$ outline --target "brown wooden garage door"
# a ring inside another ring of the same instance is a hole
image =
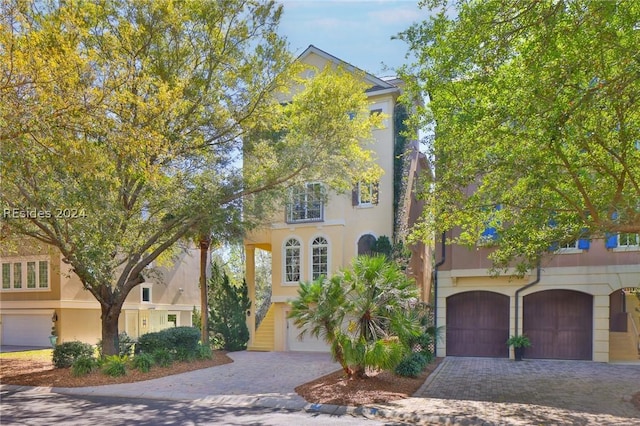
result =
[[[447,298],[446,351],[448,356],[508,357],[508,349],[506,342],[508,338],[509,320],[509,297],[497,293],[485,291],[473,291],[456,294]]]
[[[525,350],[525,358],[592,360],[593,310],[593,297],[585,293],[567,290],[547,290],[528,295],[523,298],[523,332],[530,338],[532,346]]]

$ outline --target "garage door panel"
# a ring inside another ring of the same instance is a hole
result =
[[[484,291],[472,291],[454,295],[447,298],[447,320],[446,329],[447,355],[454,356],[469,356],[508,357],[508,350],[506,343],[508,336],[509,314],[509,297],[500,294]]]
[[[4,314],[2,318],[2,345],[32,346],[41,346],[43,347],[50,346],[49,337],[51,330],[51,315],[32,315],[10,314]]]
[[[528,295],[523,298],[523,331],[531,340],[532,346],[526,349],[525,354],[527,358],[592,360],[592,345],[593,327],[592,323],[593,305],[593,297],[585,293],[567,290],[547,290]]]
[[[299,337],[302,330],[296,327],[292,319],[287,319],[287,350],[294,351],[319,352],[330,352],[330,346],[320,338],[313,337],[308,332],[301,338]]]

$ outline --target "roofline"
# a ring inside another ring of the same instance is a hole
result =
[[[374,92],[377,94],[382,94],[381,90],[395,89],[398,90],[398,87],[347,62],[311,44],[296,58],[299,60],[305,56],[309,55],[310,53],[314,53],[332,62],[346,65],[349,71],[356,70],[364,73],[367,78],[373,81],[375,85],[385,88]]]

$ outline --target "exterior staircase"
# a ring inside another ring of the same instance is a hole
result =
[[[247,350],[254,351],[273,351],[274,349],[275,318],[273,304],[269,308],[259,327],[255,332],[253,342],[248,346]]]
[[[640,337],[635,323],[629,314],[627,314],[627,331],[609,332],[609,357],[610,361],[640,361]]]

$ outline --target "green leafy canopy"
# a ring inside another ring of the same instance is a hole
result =
[[[300,84],[301,67],[287,51],[286,41],[276,34],[283,7],[272,1],[125,0],[28,2],[7,0],[0,7],[0,135],[3,187],[0,195],[4,214],[3,231],[18,238],[29,237],[57,248],[83,284],[101,304],[105,353],[117,353],[117,320],[126,295],[148,276],[152,262],[170,258],[180,250],[179,243],[204,232],[220,241],[228,235],[238,235],[246,225],[257,221],[252,215],[263,214],[290,181],[334,175],[333,187],[348,188],[356,171],[365,173],[373,169],[370,156],[358,143],[370,139],[373,120],[366,113],[366,97],[359,79],[328,69],[299,91],[290,104],[283,104],[279,96],[293,82]],[[285,142],[250,137],[266,130],[286,132]],[[259,198],[261,209],[241,204],[249,197]],[[346,119],[350,111],[362,112],[355,121]],[[242,171],[242,160],[251,165]]]
[[[599,238],[609,232],[640,233],[640,54],[640,3],[632,1],[500,1],[426,1],[421,4],[435,14],[429,21],[416,24],[399,35],[418,59],[402,70],[412,94],[428,92],[431,102],[417,111],[412,120],[421,124],[436,122],[436,134],[431,153],[436,163],[436,183],[429,191],[426,232],[458,229],[452,241],[472,245],[477,243],[486,226],[496,227],[500,237],[492,258],[497,267],[506,267],[516,258],[526,270],[554,242],[566,242],[588,236]]]

